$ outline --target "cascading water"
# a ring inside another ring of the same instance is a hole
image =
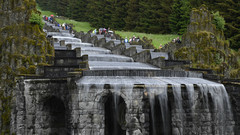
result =
[[[101,90],[97,92],[100,93],[104,91],[103,86],[108,83],[112,89],[114,106],[114,111],[117,117],[119,116],[118,112],[120,112],[118,106],[121,93],[126,95],[126,99],[131,101],[134,100],[133,95],[134,95],[133,88],[135,84],[144,84],[149,96],[149,100],[151,113],[152,127],[151,126],[152,134],[155,135],[161,133],[161,135],[169,135],[171,130],[175,134],[183,135],[190,131],[185,129],[187,118],[186,120],[187,111],[184,109],[189,109],[183,107],[183,103],[187,101],[187,104],[190,108],[190,116],[193,120],[192,130],[196,130],[194,128],[198,127],[198,123],[202,123],[201,119],[197,119],[198,115],[202,115],[201,113],[197,114],[198,112],[197,108],[200,101],[203,101],[202,107],[203,105],[204,110],[210,113],[213,120],[211,124],[213,128],[213,132],[217,133],[220,135],[225,135],[232,134],[233,130],[234,124],[231,124],[232,118],[231,107],[229,101],[228,96],[225,89],[223,85],[205,80],[200,78],[194,78],[152,77],[125,77],[127,76],[119,77],[107,77],[85,76],[76,83],[80,86],[85,84],[89,88],[88,84],[95,85],[101,87]],[[173,105],[170,109],[168,105],[170,101],[168,93],[168,86],[172,86],[173,98]],[[186,86],[187,99],[183,99],[182,94],[182,87]],[[155,106],[156,100],[158,100],[160,113],[155,115],[156,104]],[[155,121],[155,116],[160,114],[161,123],[156,124],[159,120]],[[177,128],[171,129],[171,119]],[[199,92],[194,86],[196,84],[199,88]],[[132,108],[131,104],[127,104],[128,108]],[[203,131],[197,131],[197,133],[206,133]],[[159,129],[158,125],[162,125],[162,129]],[[85,88],[86,93],[90,91]],[[118,122],[120,118],[116,118]],[[114,128],[118,127],[115,124]],[[171,114],[169,110],[173,111]],[[194,96],[197,94],[199,96]],[[116,129],[113,131],[117,131]],[[93,81],[98,80],[100,81]]]
[[[206,110],[212,113],[212,118],[213,124],[212,122],[213,131],[214,133],[222,135],[232,135],[233,133],[234,124],[231,124],[231,121],[233,121],[233,115],[231,110],[231,106],[230,104],[228,95],[225,88],[222,84],[213,84],[209,85],[203,84],[199,84],[200,90],[204,97],[203,100],[205,101],[202,103],[207,104],[202,106],[205,108],[206,108]],[[209,98],[212,102],[212,104],[210,104]]]
[[[178,124],[178,126],[183,127],[183,116],[184,112],[182,111],[184,111],[182,105],[182,99],[181,88],[181,84],[179,84],[175,83],[177,84],[172,84],[172,88],[174,97],[174,102],[175,110],[174,110],[176,114],[175,117],[175,119],[174,119]],[[176,133],[180,135],[183,135],[183,128],[178,128],[178,130],[175,130]]]
[[[167,87],[169,86],[165,85],[161,87],[163,90],[163,92],[162,93],[158,95],[158,99],[160,104],[161,114],[162,119],[163,123],[162,122],[163,126],[163,135],[168,135],[169,129],[170,120],[168,119],[170,118],[168,104],[168,100]]]

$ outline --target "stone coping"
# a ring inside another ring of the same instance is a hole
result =
[[[91,71],[87,70],[89,71],[83,71],[82,77],[83,76],[138,76],[155,77],[188,77],[199,78],[203,78],[203,77],[202,73],[198,73],[189,71],[182,71],[164,70],[99,70]]]

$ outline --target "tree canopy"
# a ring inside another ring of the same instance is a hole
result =
[[[225,21],[225,36],[230,42],[232,48],[236,49],[240,48],[239,42],[240,40],[240,7],[240,0],[172,0],[37,0],[40,7],[44,10],[49,10],[55,12],[59,15],[65,16],[78,21],[88,21],[92,26],[97,27],[110,27],[116,30],[121,30],[141,32],[148,33],[159,33],[163,34],[176,33],[181,35],[186,31],[189,20],[189,15],[192,8],[196,8],[203,4],[207,5],[209,9],[215,13],[219,10],[219,15],[224,17]]]

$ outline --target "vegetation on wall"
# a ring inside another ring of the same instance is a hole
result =
[[[223,33],[223,29],[218,29],[215,23],[219,25],[218,22],[212,23],[216,20],[215,15],[210,13],[205,5],[204,5],[197,9],[193,9],[191,13],[191,19],[189,27],[188,25],[188,30],[183,36],[183,42],[175,52],[175,58],[179,60],[191,60],[192,62],[191,68],[195,68],[206,69],[211,69],[220,76],[227,78],[239,78],[240,76],[238,74],[234,74],[240,67],[238,60],[240,56],[238,52],[233,51],[229,49],[229,42],[225,40]]]
[[[223,17],[219,14],[219,11],[218,11],[214,13],[213,14],[214,19],[213,22],[215,24],[217,29],[222,31],[225,30],[225,21]]]
[[[29,17],[29,21],[31,24],[35,24],[39,25],[40,30],[42,30],[44,25],[43,20],[42,22],[42,17],[40,16],[41,14],[40,13],[32,12],[30,18]]]
[[[11,4],[9,1],[0,1],[0,11],[1,15],[0,18],[3,18],[0,23],[2,27],[0,29],[0,86],[0,135],[15,134],[10,129],[11,112],[14,111],[12,106],[15,100],[14,95],[14,91],[16,83],[16,77],[20,75],[35,74],[37,66],[42,63],[51,64],[51,61],[47,61],[49,57],[54,57],[54,49],[46,39],[46,35],[42,32],[41,27],[43,26],[41,20],[42,20],[36,9],[36,4],[35,0],[11,0]],[[8,17],[10,16],[15,16],[10,19],[6,19],[3,17]],[[8,11],[2,11],[3,9]]]

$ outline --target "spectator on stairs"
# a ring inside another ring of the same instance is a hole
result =
[[[124,43],[128,43],[128,39],[129,38],[125,37]]]

